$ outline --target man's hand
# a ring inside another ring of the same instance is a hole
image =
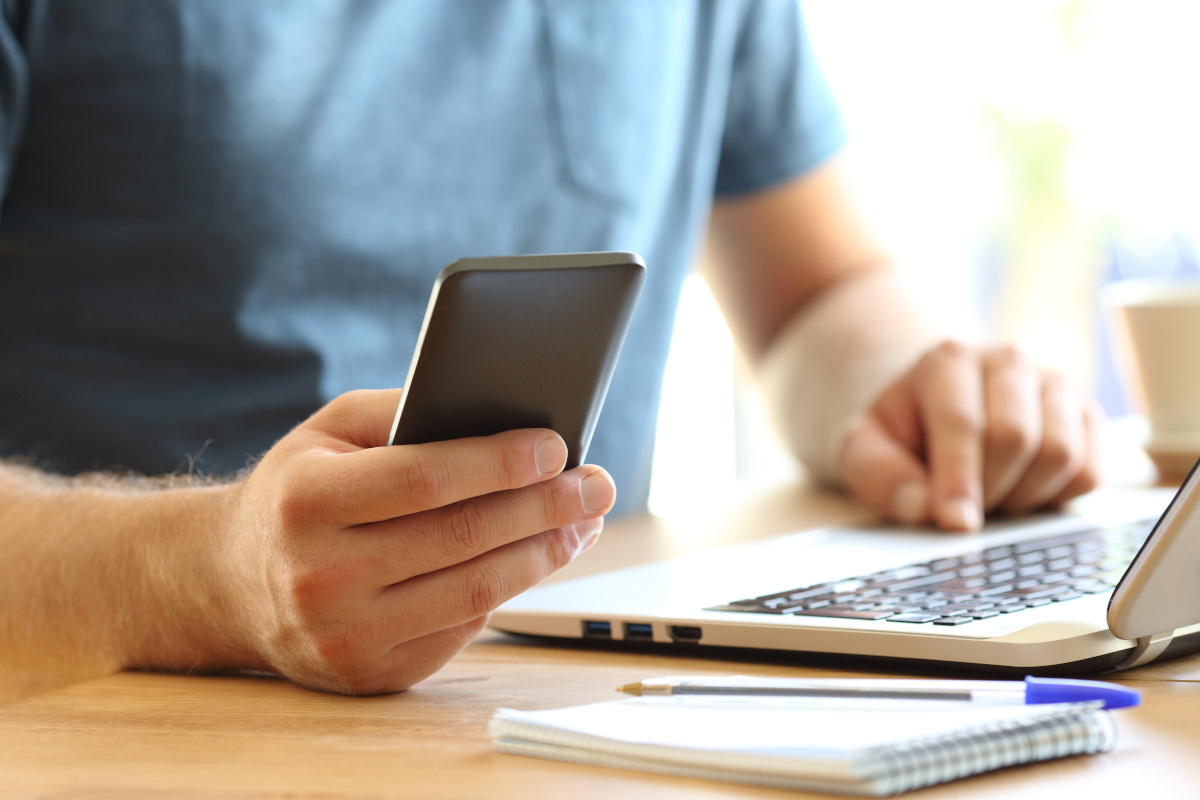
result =
[[[840,448],[839,477],[853,494],[886,517],[910,524],[932,523],[951,530],[973,530],[980,526],[984,512],[1019,514],[1045,507],[1055,507],[1094,488],[1098,476],[1096,434],[1098,412],[1059,375],[1034,366],[1011,346],[980,348],[948,341],[926,353],[919,362],[884,390],[868,411],[849,422]]]
[[[567,447],[552,430],[520,430],[486,437],[415,446],[384,447],[400,391],[370,391],[342,395],[279,441],[243,480],[228,484],[91,476],[63,479],[14,465],[0,465],[0,546],[10,567],[0,590],[0,702],[124,668],[187,670],[262,669],[276,671],[302,684],[331,691],[365,694],[402,690],[431,674],[467,644],[497,605],[547,576],[594,543],[616,494],[610,477],[598,467],[586,466],[562,473]]]
[[[1058,376],[1029,364],[1011,348],[944,344],[943,309],[929,310],[901,282],[854,202],[841,160],[836,158],[795,179],[750,195],[722,200],[712,214],[713,254],[704,273],[734,333],[760,379],[768,405],[787,443],[815,480],[845,485],[850,492],[889,518],[959,530],[977,528],[986,512],[1020,513],[1057,504],[1091,489],[1097,480],[1095,437],[1097,412]]]
[[[616,494],[609,476],[598,467],[584,466],[562,474],[567,449],[559,435],[547,430],[512,431],[494,436],[415,446],[382,447],[400,392],[352,392],[333,401],[272,448],[243,483],[235,486],[224,570],[229,594],[249,608],[248,648],[269,667],[302,684],[339,692],[367,694],[401,690],[436,671],[484,627],[493,608],[559,569],[593,544]]]

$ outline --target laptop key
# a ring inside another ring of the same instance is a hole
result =
[[[1066,588],[1059,585],[1048,587],[1040,587],[1023,591],[1019,590],[1014,593],[1022,598],[1022,602],[1027,602],[1031,600],[1047,597],[1062,591]]]
[[[970,578],[947,581],[941,584],[938,589],[942,591],[964,591],[968,590],[973,591],[988,584],[986,577],[973,577]]]
[[[836,610],[841,610],[864,611],[876,607],[877,603],[866,601],[860,602],[850,602],[838,603],[827,606],[825,608]]]
[[[927,566],[919,564],[879,573],[874,578],[875,582],[881,583],[885,582],[902,581],[917,577],[921,577],[929,575],[934,571]]]
[[[937,610],[941,615],[950,615],[956,613],[967,613],[992,608],[996,605],[989,601],[972,601],[967,603],[950,605]]]
[[[899,614],[888,618],[888,622],[896,622],[920,624],[931,622],[939,619],[941,615],[934,613],[915,612],[911,613]]]
[[[977,620],[990,618],[998,616],[1001,612],[995,609],[987,609],[979,611],[971,612],[966,616]]]
[[[807,610],[798,610],[793,612],[794,616],[806,616],[829,617],[874,621],[884,619],[893,616],[895,612],[888,609],[855,610],[826,607],[826,608]]]
[[[969,623],[975,621],[975,619],[969,616],[943,616],[933,621],[934,625],[955,626]]]
[[[883,605],[887,605],[907,602],[911,602],[912,598],[907,595],[893,594],[881,594],[871,598],[878,604]]]
[[[797,591],[787,595],[786,598],[793,601],[810,599],[826,595],[830,593],[826,587],[816,587]]]
[[[703,610],[710,611],[722,611],[779,614],[783,613],[781,610],[765,607],[761,605],[747,605],[735,603],[708,607]]]
[[[894,593],[903,592],[909,589],[915,589],[950,580],[956,577],[955,571],[947,571],[894,582],[885,582],[884,585],[888,593]]]

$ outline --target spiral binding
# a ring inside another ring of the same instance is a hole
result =
[[[1073,707],[1037,720],[1005,720],[982,724],[969,731],[920,739],[893,746],[873,748],[865,754],[862,763],[874,766],[864,778],[874,781],[877,795],[887,796],[1004,767],[1072,755],[1108,751],[1115,745],[1116,729],[1109,715],[1097,707]]]

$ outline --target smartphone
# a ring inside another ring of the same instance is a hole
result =
[[[492,434],[511,429],[538,427],[552,429],[562,436],[568,448],[567,469],[583,463],[645,276],[645,265],[638,255],[622,251],[461,259],[444,268],[435,281],[390,436],[392,445],[416,444]]]

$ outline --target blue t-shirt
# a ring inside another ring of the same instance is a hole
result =
[[[542,0],[364,2],[244,0],[3,0],[0,59],[0,455],[19,455],[64,473],[123,467],[148,473],[238,471],[324,402],[350,389],[398,386],[404,379],[433,278],[445,263],[467,256],[598,250],[638,251],[648,264],[647,284],[588,455],[618,482],[620,512],[645,507],[660,384],[678,294],[715,195],[749,193],[806,171],[841,147],[843,126],[812,56],[796,0]]]

